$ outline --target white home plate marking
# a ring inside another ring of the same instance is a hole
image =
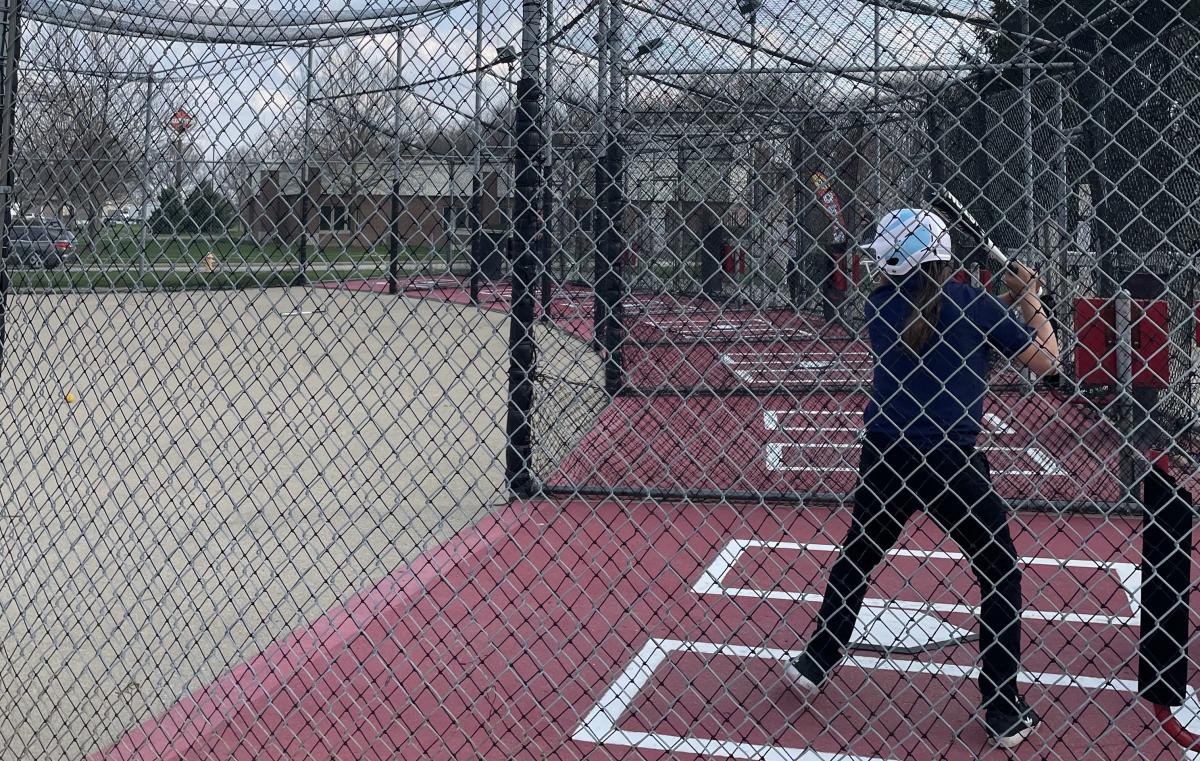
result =
[[[893,761],[843,752],[824,752],[811,749],[739,742],[691,736],[687,737],[660,733],[622,730],[617,725],[662,664],[674,653],[689,653],[781,662],[794,655],[781,649],[745,646],[726,643],[694,642],[663,638],[650,638],[634,656],[572,733],[571,740],[644,749],[673,754],[683,753],[709,757],[779,761]],[[841,668],[852,667],[864,670],[930,675],[962,680],[977,678],[977,668],[955,664],[858,655],[849,655]],[[1131,680],[1040,672],[1019,672],[1017,682],[1052,687],[1137,694],[1137,683]]]
[[[763,459],[767,470],[771,472],[817,472],[838,473],[857,472],[857,468],[852,466],[853,455],[840,454],[845,450],[855,450],[861,445],[857,442],[829,440],[839,438],[821,435],[828,433],[840,434],[861,432],[861,424],[850,426],[844,424],[850,416],[848,411],[791,409],[770,410],[762,409],[763,425],[767,432],[778,431],[815,434],[805,441],[787,441],[765,442],[763,446]],[[1015,445],[992,443],[979,447],[983,451],[1009,455],[1008,463],[995,471],[997,475],[1064,477],[1069,474],[1058,460],[1037,444]],[[784,454],[790,450],[829,450],[836,453],[832,463],[815,461],[808,458],[788,460]],[[1013,435],[1015,431],[994,414],[986,413],[983,420],[993,433],[993,439],[1001,435]],[[1037,468],[1019,467],[1018,461],[1022,457]]]
[[[893,653],[913,654],[964,642],[978,638],[978,634],[959,627],[933,615],[905,608],[890,601],[882,605],[863,606],[850,639],[850,648]]]
[[[691,590],[696,593],[813,603],[822,601],[820,592],[796,592],[727,586],[724,581],[745,552],[752,548],[779,549],[806,552],[837,553],[840,547],[830,544],[771,541],[752,539],[731,539],[703,571]],[[1033,556],[1017,558],[1023,565],[1100,570],[1111,574],[1127,598],[1130,613],[1126,615],[1103,613],[1077,613],[1065,611],[1022,610],[1022,619],[1120,626],[1134,626],[1139,624],[1141,573],[1136,564],[1123,562],[1049,558]],[[965,604],[867,598],[864,602],[864,607],[911,611],[979,615],[979,607]],[[893,548],[887,554],[893,557],[903,557],[965,561],[963,553],[902,548]]]

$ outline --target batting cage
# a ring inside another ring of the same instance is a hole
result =
[[[1090,3],[1073,0],[735,0],[383,0],[353,3],[0,0],[0,210],[0,459],[0,760],[702,758],[771,759],[1182,759],[1200,757],[1200,619],[1192,609],[1200,332],[1200,9],[1195,2]]]

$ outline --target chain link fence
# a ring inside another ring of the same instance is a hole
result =
[[[1195,3],[1092,4],[1063,0],[822,3],[595,0],[209,4],[4,0],[0,103],[0,427],[4,432],[0,559],[0,759],[644,758],[976,759],[998,742],[1043,759],[1175,758],[1200,748],[1191,581],[1200,246],[1200,14]]]

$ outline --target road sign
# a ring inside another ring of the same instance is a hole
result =
[[[194,121],[192,115],[185,110],[181,108],[174,113],[170,119],[169,124],[171,128],[180,133],[187,131]]]

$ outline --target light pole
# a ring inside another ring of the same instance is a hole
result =
[[[759,220],[760,208],[757,145],[756,135],[752,133],[749,145],[750,153],[749,180],[749,208],[748,212],[749,242],[749,258],[752,269],[757,269],[756,265],[760,239]],[[751,92],[756,94],[757,84],[755,79],[757,40],[757,14],[762,5],[761,0],[737,0],[737,10],[750,25],[750,57],[749,64],[750,72]]]

